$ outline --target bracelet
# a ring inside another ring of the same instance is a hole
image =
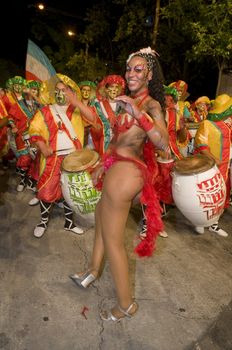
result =
[[[140,115],[142,116],[137,119],[139,125],[143,130],[147,132],[151,130],[152,129],[154,125],[154,121],[152,119],[147,113],[143,112]]]

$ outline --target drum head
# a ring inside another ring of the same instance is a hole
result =
[[[157,162],[160,163],[168,164],[169,163],[173,163],[174,161],[174,159],[173,158],[169,159],[165,159],[161,157],[157,157]]]
[[[62,169],[68,172],[72,172],[83,171],[91,167],[97,162],[99,158],[99,154],[95,151],[85,148],[87,149],[83,149],[77,150],[67,155],[64,159],[62,163]]]
[[[179,174],[188,175],[196,174],[204,172],[210,169],[215,165],[215,161],[212,159],[200,154],[196,155],[187,157],[181,160],[176,160],[175,163],[173,170]]]

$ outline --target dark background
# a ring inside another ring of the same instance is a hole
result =
[[[12,61],[24,69],[26,56],[28,38],[30,38],[30,16],[34,16],[33,8],[40,1],[17,0],[13,2],[6,0],[1,3],[1,19],[0,23],[1,37],[1,57]],[[40,2],[45,4],[49,7],[51,11],[54,9],[64,15],[65,19],[69,19],[71,21],[78,21],[81,23],[87,7],[98,1],[86,0],[81,1],[77,0],[66,0],[62,1],[46,0]]]
[[[9,65],[9,67],[2,66],[0,70],[1,78],[0,76],[2,87],[6,79],[14,75],[24,75],[28,38],[35,39],[31,37],[30,30],[30,26],[36,13],[36,5],[39,1],[19,0],[12,2],[5,0],[1,5],[1,19],[0,23],[1,35],[1,58],[13,62],[15,66]],[[211,99],[215,97],[215,93],[217,82],[217,69],[208,65],[201,66],[197,63],[192,63],[187,80],[178,75],[175,79],[184,79],[189,85],[190,100],[194,100],[200,96],[205,95],[209,96]],[[86,13],[86,9],[94,4],[99,3],[101,0],[61,0],[46,0],[42,2],[48,6],[51,12],[57,13],[57,18],[64,15],[64,21],[74,22],[80,26],[84,26],[84,18]],[[164,67],[164,76],[167,77],[171,67]],[[43,43],[37,43],[43,49]],[[119,71],[113,73],[121,74]],[[167,83],[171,82],[168,78]]]
[[[1,58],[4,58],[8,60],[11,60],[15,63],[23,66],[25,63],[26,51],[27,47],[28,31],[27,5],[27,1],[22,0],[12,2],[8,1],[4,2],[5,3],[1,2],[1,18],[0,22],[1,36]]]

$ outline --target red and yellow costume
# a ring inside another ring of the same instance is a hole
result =
[[[15,141],[17,149],[16,154],[17,159],[17,163],[16,166],[24,170],[28,169],[31,163],[31,157],[30,157],[28,148],[24,140],[24,136],[28,133],[29,124],[29,120],[32,116],[34,114],[30,114],[30,112],[27,108],[25,104],[25,102],[23,99],[13,104],[9,112],[9,124],[12,125],[13,123],[18,130],[15,135]]]
[[[117,75],[110,75],[106,77],[98,84],[96,93],[97,99],[93,100],[90,104],[93,111],[97,118],[97,123],[99,127],[90,128],[90,132],[94,146],[95,150],[101,155],[106,151],[109,145],[112,138],[112,130],[116,121],[117,115],[119,114],[119,110],[113,110],[110,102],[105,93],[106,86],[117,84],[119,89],[118,96],[124,93],[125,87],[125,80],[121,76]]]
[[[17,98],[16,97],[13,93],[14,92],[9,92],[7,91],[1,98],[2,101],[7,111],[9,112],[13,104],[17,102]]]
[[[65,127],[65,125],[58,126],[54,116],[49,106],[45,106],[35,114],[30,124],[29,132],[30,136],[30,141],[32,144],[38,141],[43,141],[53,149],[54,153],[49,158],[45,158],[41,154],[40,165],[40,177],[37,185],[38,193],[38,198],[46,202],[54,202],[62,197],[60,181],[60,171],[61,163],[64,157],[56,155],[57,145],[57,135],[59,131],[59,128],[63,128],[71,140],[70,132]],[[78,139],[72,140],[76,148],[77,149],[82,148],[84,136],[84,128],[83,121],[78,111],[71,106],[69,106],[66,113],[77,135]]]
[[[174,87],[168,86],[164,86],[165,90],[166,108],[166,118],[167,127],[169,135],[169,146],[171,150],[176,159],[181,159],[185,156],[179,151],[183,148],[186,148],[190,138],[189,132],[187,135],[185,140],[181,142],[179,139],[179,134],[182,133],[182,129],[185,129],[185,122],[183,113],[182,109],[181,113],[177,104],[178,94],[177,89]],[[179,101],[178,103],[184,108],[184,101]]]
[[[191,112],[192,117],[196,123],[200,122],[206,119],[207,117],[208,111],[211,103],[208,97],[206,96],[202,96],[197,99],[192,106],[192,114]]]
[[[7,154],[8,150],[8,143],[7,130],[7,126],[2,126],[4,127],[0,128],[0,158]],[[8,114],[6,109],[2,101],[0,99],[0,119],[6,118]]]
[[[176,81],[170,84],[166,87],[166,91],[171,88],[175,88],[177,92],[176,101],[174,105],[175,113],[172,107],[168,112],[170,120],[170,127],[169,127],[171,134],[170,143],[172,144],[169,146],[173,147],[173,153],[176,154],[178,159],[184,158],[182,156],[187,156],[187,147],[191,137],[192,136],[188,133],[186,138],[184,141],[180,141],[177,137],[178,132],[180,132],[181,128],[181,124],[184,124],[185,120],[190,118],[191,116],[190,112],[187,107],[185,100],[189,95],[187,91],[188,87],[187,83],[181,80]],[[176,150],[178,146],[178,151]],[[176,132],[176,137],[175,135]]]
[[[220,95],[215,99],[213,108],[209,112],[207,119],[201,122],[196,134],[195,139],[195,153],[198,153],[204,150],[206,150],[216,159],[220,161],[218,167],[223,177],[227,187],[227,195],[226,208],[228,205],[228,199],[230,195],[230,189],[229,168],[231,156],[231,146],[232,136],[231,129],[232,121],[228,122],[232,117],[232,98],[225,94]]]

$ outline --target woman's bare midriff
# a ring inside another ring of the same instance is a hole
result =
[[[146,137],[146,135],[143,130],[142,130],[136,126],[133,126],[127,131],[119,135],[117,139],[114,143],[114,148],[118,154],[124,157],[128,157],[133,158],[140,160],[143,160],[143,152],[144,140]]]

